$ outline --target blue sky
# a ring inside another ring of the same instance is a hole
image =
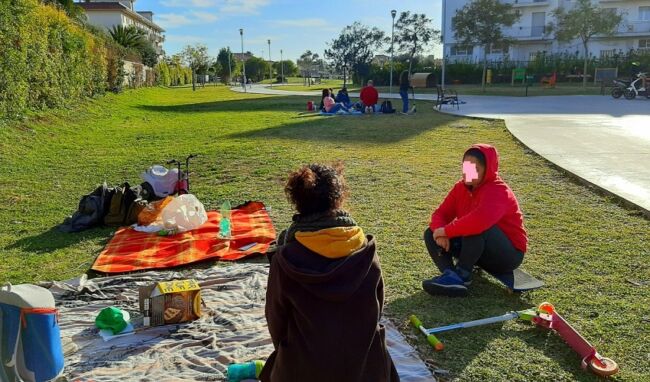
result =
[[[136,0],[135,5],[136,10],[149,10],[154,12],[154,20],[166,30],[166,39],[164,47],[168,55],[179,52],[185,45],[199,43],[207,45],[211,56],[216,56],[220,47],[229,46],[235,52],[241,52],[239,28],[244,28],[244,51],[251,51],[254,55],[268,57],[267,39],[271,39],[271,53],[273,61],[278,59],[282,48],[285,58],[295,60],[302,52],[309,49],[322,55],[327,43],[337,36],[341,29],[355,21],[371,26],[376,26],[390,34],[391,24],[390,10],[424,13],[431,18],[436,29],[440,29],[441,9],[441,0],[337,0],[315,1],[265,0]],[[429,52],[439,55],[442,48],[438,45],[431,48]]]

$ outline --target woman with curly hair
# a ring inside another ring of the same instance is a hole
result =
[[[342,207],[347,195],[347,188],[342,172],[342,165],[328,166],[311,164],[291,173],[285,188],[286,195],[297,211],[289,228],[279,234],[277,252],[272,257],[267,289],[266,318],[275,350],[266,362],[260,377],[262,381],[329,381],[359,382],[363,381],[390,382],[399,380],[386,346],[384,328],[379,323],[383,308],[384,296],[383,280],[373,236],[365,234],[348,213]]]

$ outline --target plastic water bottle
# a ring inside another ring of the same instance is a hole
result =
[[[233,364],[229,364],[227,372],[228,378],[228,382],[239,382],[243,380],[250,379],[258,379],[260,375],[262,369],[264,365],[264,361],[257,360],[252,362]]]
[[[221,219],[219,225],[219,236],[222,238],[229,238],[231,235],[231,205],[229,201],[226,201],[222,204],[220,212],[221,214]]]

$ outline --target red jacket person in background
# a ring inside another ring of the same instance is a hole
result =
[[[369,111],[368,108],[372,108],[373,113],[375,110],[375,105],[377,104],[379,95],[377,89],[374,87],[372,79],[367,82],[367,86],[363,87],[360,93],[360,99],[365,111]]]
[[[467,295],[467,287],[471,282],[471,274],[475,265],[491,272],[504,273],[516,269],[521,263],[527,248],[527,236],[523,222],[523,216],[514,193],[498,174],[498,154],[495,147],[485,144],[475,144],[465,152],[463,159],[463,178],[456,183],[439,207],[433,212],[430,224],[424,235],[425,243],[432,259],[442,274],[429,280],[423,281],[423,289],[432,295]]]

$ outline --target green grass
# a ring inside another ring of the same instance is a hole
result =
[[[457,381],[596,381],[595,377],[580,370],[580,361],[558,336],[524,323],[512,322],[440,334],[447,350],[435,354],[406,321],[413,312],[429,327],[503,314],[549,301],[604,355],[617,360],[622,369],[616,381],[649,380],[650,307],[648,251],[650,223],[637,211],[627,209],[573,181],[516,142],[501,123],[452,117],[422,107],[417,116],[312,117],[299,115],[307,98],[263,96],[230,92],[226,87],[207,87],[194,92],[187,88],[138,90],[91,101],[69,110],[42,114],[21,122],[0,126],[0,161],[2,165],[0,203],[0,281],[29,282],[75,277],[88,269],[114,230],[96,229],[77,234],[61,234],[53,228],[75,209],[80,197],[100,183],[138,182],[138,174],[149,165],[191,153],[202,155],[193,165],[192,190],[208,208],[215,209],[224,201],[262,200],[272,208],[271,214],[278,230],[288,225],[293,213],[283,194],[283,182],[287,173],[303,163],[345,160],[351,195],[347,207],[367,232],[376,235],[386,284],[386,313],[398,323],[424,358],[449,371]],[[501,155],[501,173],[517,195],[525,215],[531,245],[523,267],[546,282],[546,288],[520,295],[508,294],[498,283],[478,277],[467,299],[432,298],[419,289],[422,280],[436,274],[421,239],[431,213],[460,175],[460,157],[470,143],[485,142],[496,145]]]

